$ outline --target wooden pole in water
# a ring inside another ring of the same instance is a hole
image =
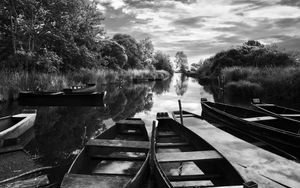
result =
[[[183,118],[182,111],[181,102],[182,101],[178,100],[179,106],[180,120],[180,121],[183,126]]]

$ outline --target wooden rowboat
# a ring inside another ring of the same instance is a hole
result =
[[[36,110],[23,110],[23,112],[19,114],[4,117],[0,118],[0,152],[1,154],[3,150],[8,152],[9,151],[5,148],[15,145],[21,144],[22,139],[21,138],[23,134],[24,134],[32,128],[34,124],[36,117]]]
[[[132,188],[145,187],[146,179],[148,178],[149,168],[148,159],[149,161],[149,153],[150,145],[148,136],[144,122],[140,119],[126,119],[118,122],[113,126],[94,139],[89,140],[85,145],[85,147],[77,157],[71,166],[67,174],[65,175],[61,185],[62,188],[79,188],[83,187],[88,188],[96,187],[107,188],[120,188],[118,187]]]
[[[72,86],[68,88],[64,88],[62,91],[65,93],[92,93],[96,91],[96,84],[95,84],[89,83],[91,84],[88,84],[84,86]]]
[[[228,126],[246,133],[246,134],[250,134],[267,142],[298,158],[299,160],[300,154],[300,133],[299,135],[300,126],[297,122],[275,117],[263,112],[257,111],[251,109],[230,105],[222,103],[214,103],[203,100],[201,101],[202,111],[202,117],[208,117],[215,118],[224,123],[224,125]]]
[[[208,143],[196,134],[179,123],[168,117],[167,113],[158,113],[157,116],[158,124],[154,123],[153,127],[151,145],[151,150],[153,172],[156,183],[156,187],[160,188],[187,187],[233,187],[238,188],[243,187],[244,181],[237,171],[235,170],[227,160]]]
[[[18,100],[20,105],[27,106],[104,106],[103,100],[105,93],[106,92],[100,92],[102,93],[96,92],[44,92],[24,91],[19,92],[19,96]]]
[[[299,123],[300,125],[300,111],[298,110],[293,109],[285,107],[272,104],[261,103],[260,99],[253,99],[252,104],[255,108],[267,113],[272,116],[284,119],[295,121]]]

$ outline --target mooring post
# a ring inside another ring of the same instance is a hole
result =
[[[181,102],[182,101],[178,100],[179,106],[180,119],[182,126],[183,124],[183,116],[182,111]]]

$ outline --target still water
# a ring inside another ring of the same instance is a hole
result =
[[[27,153],[29,153],[40,166],[60,166],[59,171],[57,175],[62,178],[73,160],[88,139],[99,134],[119,120],[131,117],[138,117],[144,119],[149,135],[151,131],[152,123],[155,118],[157,112],[169,112],[178,110],[178,100],[181,100],[183,110],[190,111],[197,114],[201,114],[201,109],[200,98],[204,97],[213,102],[213,95],[205,90],[203,86],[200,85],[196,79],[184,77],[180,74],[175,74],[172,78],[162,81],[133,84],[124,86],[114,85],[97,85],[97,91],[106,91],[106,95],[104,99],[105,107],[36,107],[38,111],[34,131],[35,135],[31,142],[25,148]],[[19,113],[23,107],[13,104],[0,105],[0,116]]]

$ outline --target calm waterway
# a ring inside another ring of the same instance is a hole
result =
[[[97,85],[97,91],[106,91],[106,95],[104,99],[105,107],[36,107],[38,111],[34,129],[35,136],[25,149],[28,154],[30,154],[36,163],[41,166],[61,166],[59,173],[62,178],[73,160],[83,146],[86,140],[100,133],[104,130],[113,125],[115,121],[131,117],[137,117],[141,118],[145,121],[147,129],[150,134],[152,122],[155,118],[157,112],[170,112],[178,109],[178,99],[181,100],[183,109],[194,113],[201,114],[201,109],[200,98],[204,97],[213,102],[213,95],[205,90],[203,86],[200,85],[196,79],[185,77],[180,74],[175,74],[172,78],[162,81],[132,84],[124,86],[108,85]],[[24,107],[13,104],[4,104],[0,105],[0,116],[19,113]]]

